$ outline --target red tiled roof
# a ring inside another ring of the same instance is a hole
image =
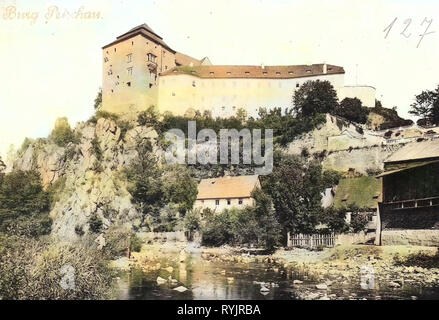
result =
[[[221,178],[204,179],[199,183],[198,188],[198,192],[197,199],[213,199],[236,198],[246,198],[251,197],[251,194],[256,187],[260,187],[259,180],[257,175],[253,175],[251,176],[223,177]]]
[[[311,65],[274,66],[251,66],[229,65],[220,65],[198,66],[188,67],[190,66],[179,66],[162,73],[161,76],[180,74],[190,74],[202,78],[259,78],[282,79],[306,77],[313,76],[324,75],[324,64],[315,64]],[[344,74],[345,72],[342,66],[327,65],[327,74]]]

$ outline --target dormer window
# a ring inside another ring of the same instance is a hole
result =
[[[231,73],[232,72],[227,72],[227,76],[228,74],[230,77]]]
[[[311,73],[311,71],[312,70],[308,69],[307,68],[306,73]]]
[[[250,72],[246,71],[245,74],[246,75],[250,75]]]
[[[295,72],[292,71],[287,72],[291,75]]]
[[[269,73],[265,71],[264,70],[263,75],[267,75]]]
[[[215,72],[210,72],[210,76],[211,74],[213,77],[214,73]]]
[[[281,73],[280,72],[276,72],[276,75],[280,75]]]

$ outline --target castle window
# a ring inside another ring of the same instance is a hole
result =
[[[235,110],[236,110],[236,106],[233,106],[232,109]]]
[[[108,50],[107,49],[106,54],[109,54]]]
[[[231,200],[229,199],[227,199],[227,205],[231,205]]]
[[[130,87],[131,87],[131,82],[127,82],[127,86]]]
[[[108,75],[112,75],[112,71],[111,69],[108,71]]]
[[[128,69],[127,67],[127,71],[128,75],[132,75],[133,67],[129,67]]]
[[[109,60],[106,56],[104,59],[104,62],[108,62]]]
[[[116,52],[116,48],[114,48],[114,52]]]
[[[243,199],[239,199],[239,203],[238,201],[239,205],[241,205],[243,204]]]
[[[130,63],[132,60],[132,54],[131,53],[127,55],[127,63]]]
[[[112,88],[111,90],[112,94],[114,91]]]
[[[192,83],[193,88],[194,87],[196,87],[196,82],[194,80]]]
[[[296,85],[296,88],[299,88],[300,86],[300,84],[298,82]]]
[[[117,76],[118,80],[120,78],[118,74]]]
[[[152,88],[153,84],[151,83],[149,83],[149,88]]]
[[[156,63],[156,58],[157,58],[154,54],[150,53],[147,54],[148,60],[149,62],[153,62]]]
[[[169,66],[165,65],[165,70],[169,69],[168,68],[168,67]]]
[[[222,110],[224,111],[226,107],[224,106],[222,106]]]
[[[215,200],[215,205],[218,206],[219,205],[219,201],[221,200]]]

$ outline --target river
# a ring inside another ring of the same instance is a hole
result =
[[[406,285],[398,289],[390,288],[384,280],[380,283],[375,283],[373,289],[367,289],[361,288],[359,277],[349,279],[348,284],[342,284],[335,281],[325,290],[317,290],[315,285],[321,282],[303,273],[290,268],[286,269],[276,264],[264,262],[237,262],[223,261],[219,259],[206,259],[199,250],[193,249],[185,255],[184,259],[179,259],[178,252],[161,254],[151,261],[148,268],[137,266],[126,272],[121,273],[118,283],[118,298],[129,300],[218,300],[256,300],[273,299],[282,300],[309,299],[349,299],[353,300],[364,299],[431,299],[439,299],[439,288],[427,289],[418,288]],[[182,286],[187,291],[181,292],[174,289]],[[303,282],[299,284],[293,284],[294,280]],[[163,278],[161,282],[157,282],[158,277]]]

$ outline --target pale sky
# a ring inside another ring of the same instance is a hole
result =
[[[93,113],[93,101],[101,84],[101,47],[135,26],[146,22],[173,49],[198,58],[209,57],[213,64],[280,65],[327,63],[343,66],[346,72],[345,85],[365,84],[377,87],[377,98],[382,100],[386,107],[397,106],[401,115],[406,116],[415,95],[425,89],[432,89],[439,84],[439,0],[369,0],[365,1],[345,0],[131,0],[48,1],[40,0],[0,0],[0,141],[0,154],[4,155],[12,143],[19,147],[25,137],[44,137],[49,134],[57,117],[67,116],[72,124],[89,119]],[[99,12],[99,19],[72,19],[81,6],[83,12]],[[387,37],[384,30],[397,18]],[[426,35],[417,49],[420,34],[434,32]],[[15,5],[15,14],[4,9]],[[71,15],[62,16],[66,9]]]

